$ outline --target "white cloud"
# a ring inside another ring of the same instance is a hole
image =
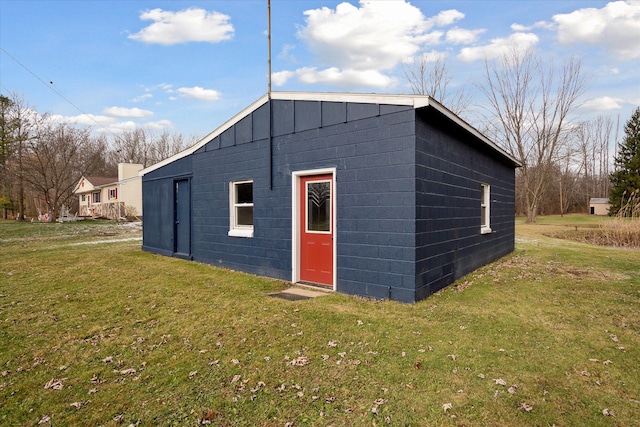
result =
[[[215,101],[220,99],[220,93],[217,91],[209,89],[205,89],[196,85],[195,87],[189,88],[185,87],[177,89],[177,92],[181,94],[183,97],[195,99],[205,101]]]
[[[309,85],[318,84],[322,84],[343,87],[381,88],[380,89],[392,87],[397,84],[397,80],[382,73],[376,70],[366,70],[342,69],[335,67],[331,67],[320,70],[314,67],[306,67],[293,71],[283,71],[272,74],[272,81],[275,86],[282,86],[289,80],[295,77],[301,82]]]
[[[149,99],[153,97],[153,94],[149,93],[147,93],[136,97],[132,99],[132,102],[141,102],[147,99]]]
[[[615,53],[619,59],[631,59],[640,58],[640,2],[636,0],[610,2],[601,9],[593,8],[583,8],[568,14],[558,14],[551,17],[558,24],[558,39],[562,44],[583,43],[600,46]]]
[[[555,28],[555,25],[546,21],[539,21],[531,25],[527,26],[515,23],[511,25],[511,29],[515,32],[526,32],[530,31],[534,29],[541,28],[550,30]]]
[[[602,97],[594,98],[588,100],[581,105],[581,109],[586,110],[592,112],[603,112],[613,110],[621,109],[623,106],[624,100],[620,98],[611,97],[607,96]]]
[[[174,127],[171,121],[164,119],[166,120],[161,120],[153,122],[147,122],[141,125],[141,127],[154,130],[163,130],[168,128],[172,128]]]
[[[468,44],[472,43],[476,41],[477,37],[485,31],[484,29],[469,30],[456,27],[452,29],[447,31],[445,40],[449,43],[456,44]]]
[[[437,15],[427,20],[425,29],[429,29],[433,26],[445,26],[450,25],[464,18],[465,16],[463,13],[453,9],[450,10],[446,10],[441,12]]]
[[[298,32],[299,37],[306,42],[310,50],[324,62],[340,68],[369,69],[389,69],[396,65],[402,58],[414,54],[425,39],[423,28],[428,25],[421,10],[404,1],[400,2],[361,1],[359,8],[348,3],[341,3],[333,10],[326,7],[305,11],[307,25]]]
[[[295,77],[296,73],[297,72],[293,71],[283,70],[285,71],[281,71],[272,73],[272,83],[277,86],[281,86],[283,85],[289,80],[294,77]]]
[[[407,1],[382,1],[360,0],[358,6],[345,2],[338,4],[335,9],[325,7],[305,11],[305,25],[299,29],[298,36],[317,58],[318,67],[305,67],[294,71],[284,70],[272,75],[273,82],[280,86],[293,77],[306,84],[319,83],[341,86],[354,85],[361,87],[388,88],[396,84],[397,80],[385,73],[414,55],[424,47],[441,43],[445,32],[435,28],[450,25],[464,18],[464,14],[456,10],[445,10],[430,18],[426,18],[419,8],[412,5]],[[456,40],[469,39],[474,32],[464,33],[459,29]]]
[[[130,39],[152,44],[172,45],[189,42],[203,42],[216,43],[233,38],[234,26],[229,23],[230,17],[224,14],[214,11],[208,11],[198,8],[190,8],[175,12],[155,8],[142,13],[139,19],[155,21],[154,23],[136,33],[129,36]]]
[[[498,58],[505,54],[512,49],[519,51],[524,51],[531,48],[538,43],[539,39],[534,33],[512,33],[509,37],[492,39],[490,44],[483,46],[462,48],[459,54],[458,58],[466,62],[488,59],[489,60]]]
[[[94,130],[98,133],[119,134],[125,132],[129,132],[138,129],[164,130],[170,128],[174,128],[173,123],[169,120],[161,120],[152,122],[138,123],[128,120],[130,121],[124,121],[114,122],[101,128],[97,128]]]
[[[124,117],[139,118],[148,117],[153,115],[153,112],[148,110],[144,110],[137,108],[114,107],[111,107],[104,109],[104,113],[108,116],[124,118]]]
[[[105,126],[116,122],[116,119],[113,117],[98,115],[90,114],[82,114],[75,116],[64,116],[55,114],[49,116],[54,122],[61,123],[65,123],[82,125],[87,126]]]
[[[322,70],[318,70],[315,68],[303,68],[298,70],[296,74],[301,82],[308,84],[328,84],[337,86],[386,88],[395,86],[396,80],[376,70],[338,69],[340,68],[333,67]]]
[[[436,50],[432,50],[428,52],[422,52],[422,58],[424,62],[429,63],[445,60],[448,56],[446,52],[441,52]],[[415,56],[406,58],[403,62],[405,64],[412,64],[416,62],[419,58]]]

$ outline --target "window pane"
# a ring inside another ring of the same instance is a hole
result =
[[[310,231],[316,231],[331,232],[331,182],[316,182],[314,183],[308,183],[307,192],[307,229]]]
[[[249,207],[236,207],[236,221],[237,225],[242,226],[253,226],[253,207],[251,206]]]
[[[236,203],[239,204],[253,203],[253,182],[247,182],[245,183],[235,184],[236,198]]]

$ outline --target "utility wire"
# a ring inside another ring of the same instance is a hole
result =
[[[40,77],[34,72],[16,58],[5,49],[0,46],[0,50],[3,52],[19,65],[32,75],[39,81],[61,98],[95,123],[102,129],[108,132],[116,138],[120,137],[114,133],[102,124],[97,121],[91,114],[87,113],[80,108],[53,87],[53,82],[51,81],[47,82]]]

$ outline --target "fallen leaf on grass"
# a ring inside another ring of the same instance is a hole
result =
[[[519,408],[520,409],[526,412],[530,412],[533,410],[533,406],[525,402],[522,402]]]
[[[604,365],[608,365],[614,363],[610,360],[607,360],[603,362]]]
[[[614,413],[607,408],[605,408],[604,410],[603,408],[602,414],[605,416],[613,416],[611,417],[615,416]]]
[[[95,388],[93,388],[89,390],[88,393],[88,394],[92,394],[97,393],[98,390]]]
[[[215,416],[215,414],[212,409],[208,408],[206,412],[203,417],[204,420],[210,420],[214,418]]]
[[[136,373],[136,369],[132,368],[128,368],[128,369],[121,370],[119,373],[122,375],[129,375],[134,374]]]
[[[39,420],[38,425],[46,424],[47,423],[51,421],[51,417],[47,415],[45,415]]]
[[[416,360],[414,365],[415,369],[421,369],[421,362],[420,360]]]
[[[456,361],[456,357],[457,358],[455,354],[449,354],[448,357],[449,357],[454,361]]]
[[[90,402],[88,401],[81,401],[77,402],[74,402],[69,405],[72,406],[78,409],[83,406],[87,405]]]
[[[47,389],[58,390],[62,390],[64,387],[63,383],[68,379],[66,378],[61,378],[59,379],[53,378],[45,384],[44,388]]]
[[[518,385],[516,385],[514,384],[513,386],[509,387],[508,392],[511,394],[515,394],[517,389],[518,389]]]
[[[442,407],[445,413],[449,410],[452,409],[452,404],[450,403],[444,403]]]
[[[506,386],[507,384],[503,379],[499,378],[498,379],[494,379],[495,384],[498,385]]]
[[[4,377],[8,376],[10,373],[10,371],[6,370],[4,371],[2,371],[1,376]]]
[[[191,371],[189,374],[189,379],[193,379],[197,374],[197,371]]]
[[[310,363],[310,360],[305,356],[301,356],[295,359],[294,359],[290,362],[289,363],[294,366],[304,366]]]
[[[485,375],[481,373],[477,375],[478,378],[485,379]]]
[[[107,363],[109,363],[113,361],[113,357],[112,356],[108,356],[103,359],[102,358],[102,362]]]

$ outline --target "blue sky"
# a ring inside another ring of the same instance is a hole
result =
[[[182,133],[186,137],[202,137],[267,92],[267,0],[201,1],[111,1],[1,0],[0,7],[0,88],[3,95],[18,94],[40,113],[48,112],[67,122],[92,125],[96,132],[115,134],[138,127]],[[640,102],[640,1],[540,0],[449,1],[427,0],[319,1],[271,0],[273,90],[349,92],[410,93],[402,65],[421,53],[444,57],[453,76],[452,87],[483,82],[484,58],[494,58],[508,47],[533,48],[543,60],[559,64],[571,55],[581,55],[583,68],[589,80],[580,119],[602,113],[626,121]],[[482,105],[482,96],[476,92],[473,103]]]

